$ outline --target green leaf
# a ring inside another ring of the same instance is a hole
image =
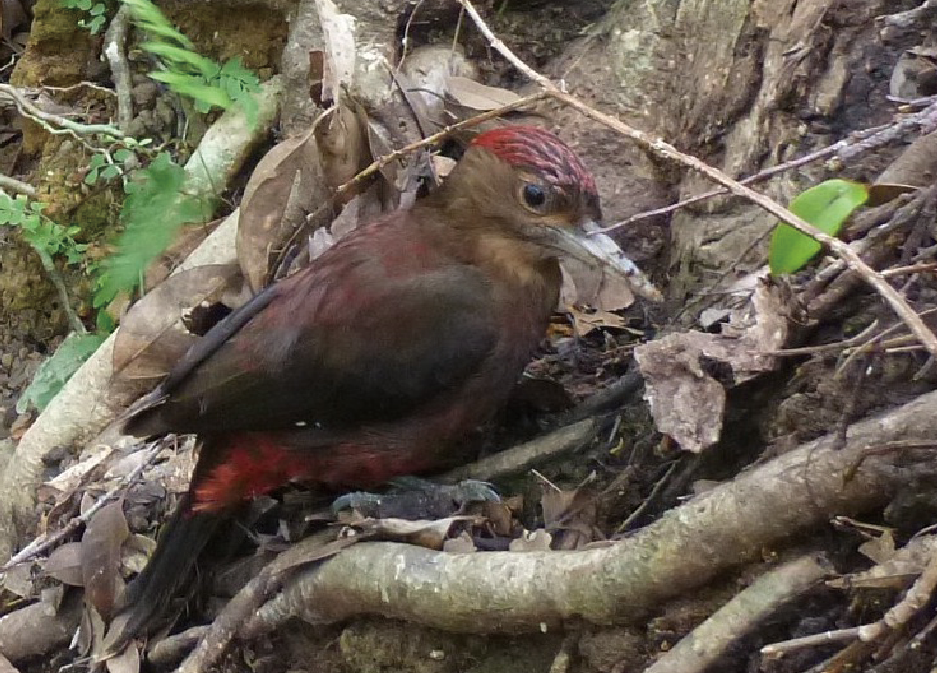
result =
[[[213,61],[191,50],[166,43],[149,41],[142,45],[143,49],[164,59],[183,65],[189,66],[204,77],[208,79],[216,75],[222,68]]]
[[[98,174],[98,169],[94,168],[88,172],[84,180],[85,185],[93,186],[97,182]]]
[[[207,85],[201,77],[166,71],[149,73],[152,79],[166,83],[176,93],[187,96],[198,102],[210,107],[214,106],[226,109],[231,106],[232,101],[223,90]]]
[[[120,170],[117,166],[113,165],[109,165],[101,171],[101,175],[105,180],[109,180],[115,178],[120,174]]]
[[[789,208],[793,213],[831,236],[835,236],[848,217],[868,200],[868,189],[866,185],[846,180],[836,179],[823,182],[805,191],[795,198]],[[769,268],[774,275],[797,272],[821,250],[821,244],[785,223],[779,223],[773,235],[769,251]]]
[[[52,356],[42,363],[32,381],[17,402],[17,411],[22,414],[33,404],[40,412],[47,406],[79,367],[106,339],[106,335],[96,334],[73,334],[66,338]]]
[[[134,153],[128,149],[124,148],[121,148],[116,150],[113,155],[114,160],[120,163],[126,163],[130,158],[134,156]]]
[[[152,37],[159,37],[175,41],[181,46],[188,49],[194,48],[193,43],[183,34],[167,23],[166,25],[147,24],[140,26],[144,31]]]
[[[186,173],[182,167],[174,163],[168,153],[163,152],[158,155],[146,169],[138,172],[136,180],[128,184],[121,214],[125,229],[117,242],[118,251],[102,262],[103,272],[100,276],[93,300],[93,307],[106,306],[119,292],[130,292],[138,285],[145,270],[171,243],[179,229],[186,223],[203,222],[210,218],[214,204],[206,200],[182,193]]]
[[[96,321],[96,328],[99,333],[107,335],[114,331],[116,328],[116,322],[110,314],[103,310],[97,312]]]

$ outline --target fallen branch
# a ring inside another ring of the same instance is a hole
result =
[[[476,633],[527,632],[558,628],[568,619],[581,618],[597,624],[638,622],[663,601],[703,585],[724,570],[760,557],[763,549],[777,544],[795,534],[826,523],[831,516],[861,512],[879,506],[921,474],[896,469],[891,455],[868,457],[850,480],[844,478],[869,446],[900,439],[937,437],[931,418],[937,413],[936,392],[925,395],[885,415],[851,425],[845,447],[835,451],[832,437],[821,438],[789,452],[670,511],[627,540],[598,549],[569,552],[500,552],[465,554],[436,552],[396,543],[364,543],[347,550],[303,574],[245,625],[242,635],[250,638],[278,627],[285,620],[295,616],[313,623],[332,622],[366,614],[405,619],[452,631]]]
[[[133,103],[131,94],[132,82],[129,64],[125,53],[127,37],[129,30],[130,9],[128,5],[122,3],[120,8],[112,20],[105,34],[105,47],[103,52],[110,66],[117,99],[117,109],[118,125],[121,131],[126,133],[133,118]]]
[[[832,573],[832,566],[827,559],[812,554],[800,557],[776,567],[763,575],[676,644],[643,673],[702,673],[724,656],[731,646],[750,633],[785,604],[798,598]]]

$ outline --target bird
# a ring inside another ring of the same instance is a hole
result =
[[[124,422],[125,434],[151,438],[171,433],[198,435],[201,445],[190,485],[158,537],[156,548],[144,569],[124,590],[107,641],[110,654],[151,631],[224,516],[242,502],[296,480],[333,489],[374,488],[395,477],[422,473],[445,466],[452,444],[491,417],[504,402],[542,340],[560,294],[562,258],[601,263],[621,276],[632,276],[635,268],[609,237],[594,232],[602,217],[595,179],[574,151],[555,134],[535,126],[507,125],[477,134],[442,185],[410,206],[387,213],[348,234],[304,268],[261,291],[206,332]]]

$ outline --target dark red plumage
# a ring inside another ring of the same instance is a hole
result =
[[[129,434],[197,433],[204,441],[189,492],[164,530],[150,564],[125,593],[122,622],[109,637],[111,651],[116,651],[127,639],[150,628],[171,594],[189,571],[222,512],[245,499],[297,479],[338,487],[371,488],[395,476],[423,472],[445,463],[447,446],[490,416],[505,399],[542,337],[560,288],[559,255],[595,255],[576,244],[583,225],[601,217],[594,180],[575,154],[551,133],[531,127],[505,127],[478,136],[442,187],[409,210],[398,210],[350,234],[305,269],[266,289],[211,330],[179,363],[125,427]]]

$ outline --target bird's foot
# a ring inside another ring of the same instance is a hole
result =
[[[454,485],[442,485],[417,477],[401,477],[390,482],[392,490],[384,495],[358,491],[338,497],[331,506],[335,515],[344,510],[352,509],[364,516],[376,518],[431,519],[447,517],[461,511],[470,504],[477,502],[499,502],[500,498],[492,485],[484,481],[469,479]]]

